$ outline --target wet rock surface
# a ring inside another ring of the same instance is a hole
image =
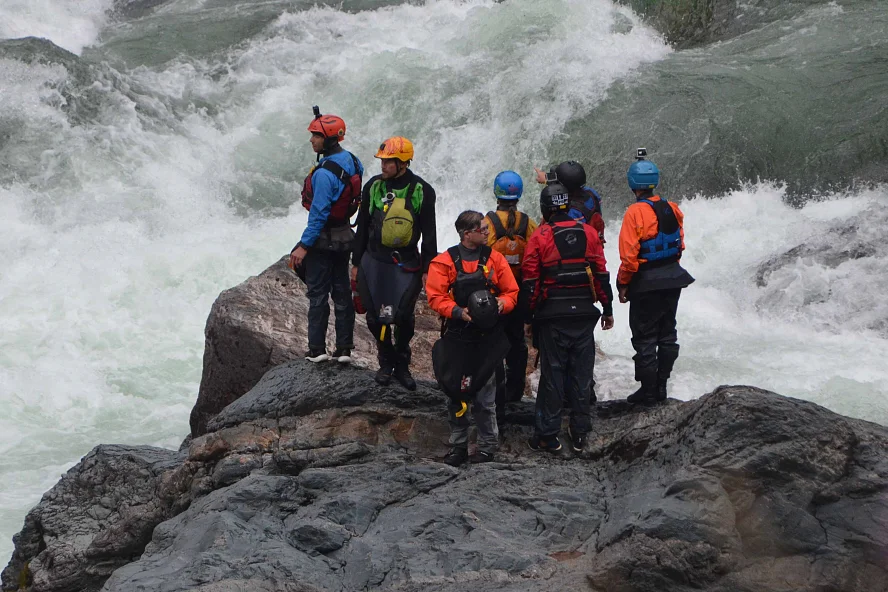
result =
[[[293,360],[274,369],[208,424],[209,432],[192,440],[183,454],[146,448],[100,447],[67,475],[28,516],[12,561],[3,574],[3,590],[15,590],[23,576],[34,591],[101,590],[110,591],[349,590],[545,590],[562,589],[634,591],[886,590],[888,581],[888,428],[836,415],[818,406],[749,387],[721,387],[695,401],[644,407],[614,401],[597,405],[593,432],[582,454],[543,455],[526,448],[533,402],[513,403],[496,462],[452,468],[436,461],[448,450],[443,395],[423,380],[416,392],[377,386],[366,369]],[[107,507],[108,516],[89,514],[96,507]],[[148,511],[131,510],[153,502]]]

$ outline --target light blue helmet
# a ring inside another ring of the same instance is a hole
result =
[[[497,199],[508,200],[519,200],[523,192],[523,183],[519,174],[510,170],[499,172],[494,181],[494,194]]]
[[[639,189],[654,189],[659,183],[659,171],[657,167],[653,162],[646,160],[638,160],[629,167],[627,174],[627,179],[630,189],[634,190]]]

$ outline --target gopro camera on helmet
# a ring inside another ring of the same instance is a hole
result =
[[[643,148],[637,148],[636,153],[636,159],[639,160],[645,160],[647,155],[647,151],[646,148],[641,147]]]
[[[319,108],[320,107],[316,105],[312,107],[314,116],[316,120],[317,119],[320,118],[322,114],[321,113]]]
[[[546,182],[549,183],[553,183],[558,182],[558,177],[556,172],[555,171],[554,167],[553,166],[546,174]]]

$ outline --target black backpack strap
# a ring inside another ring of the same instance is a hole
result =
[[[482,245],[481,248],[478,263],[480,267],[486,265],[492,252],[491,246],[486,245]]]
[[[349,184],[350,175],[341,166],[329,159],[320,164],[320,168],[327,170],[333,174],[342,184]]]
[[[418,182],[414,181],[409,184],[407,188],[407,192],[405,195],[405,208],[416,218],[416,212],[413,205],[412,197],[415,191],[417,183]]]
[[[483,245],[480,252],[478,263],[479,268],[486,266],[492,252],[491,246]],[[491,281],[489,273],[485,278],[488,289],[497,297],[502,291]]]
[[[499,239],[509,234],[499,217],[494,211],[489,211],[486,216],[491,222],[494,228],[496,239]]]
[[[516,235],[526,240],[526,236],[529,223],[529,216],[520,212],[516,213],[521,217],[521,221],[519,222],[518,229]]]
[[[459,245],[447,249],[448,254],[450,255],[454,265],[457,270],[458,274],[464,272],[462,265],[461,258],[459,250]]]
[[[362,177],[361,171],[358,159],[357,158],[354,154],[350,153],[349,154],[351,155],[353,162],[355,170],[355,174],[356,174]]]

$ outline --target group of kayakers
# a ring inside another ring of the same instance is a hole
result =
[[[574,452],[583,451],[591,425],[591,405],[594,401],[595,327],[613,328],[613,294],[603,249],[604,229],[600,195],[588,185],[584,168],[576,161],[567,161],[535,174],[541,187],[539,223],[516,207],[524,192],[522,177],[514,171],[503,171],[494,178],[495,212],[462,211],[454,223],[460,242],[438,254],[434,188],[409,168],[414,158],[413,142],[402,136],[387,138],[375,152],[382,172],[363,184],[364,167],[358,158],[341,147],[347,127],[338,115],[321,114],[318,107],[308,129],[318,162],[303,183],[302,204],[309,210],[308,225],[290,256],[290,265],[306,283],[308,300],[308,361],[350,363],[356,312],[364,315],[377,344],[379,366],[374,379],[383,386],[394,380],[411,391],[417,388],[410,371],[410,343],[415,331],[415,306],[424,286],[430,307],[442,317],[442,332],[432,351],[435,378],[449,399],[450,450],[442,462],[455,466],[493,460],[499,441],[498,429],[506,402],[519,401],[525,392],[529,340],[539,352],[540,381],[537,393],[534,433],[527,444],[536,451],[558,452],[563,448],[559,437],[565,403],[571,409],[567,437]],[[637,200],[626,211],[619,237],[621,265],[616,279],[620,303],[630,302],[629,317],[638,389],[627,398],[632,403],[657,402],[667,398],[667,382],[678,354],[676,311],[681,290],[695,280],[679,264],[684,247],[683,216],[677,205],[656,194],[660,172],[640,148],[626,178]],[[331,296],[334,304],[336,341],[332,357],[325,346]],[[468,456],[469,407],[478,431],[477,450]]]

